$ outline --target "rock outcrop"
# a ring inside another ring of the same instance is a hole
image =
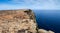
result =
[[[24,10],[20,9],[22,10],[1,10],[0,13],[0,33],[46,33],[47,31],[46,32],[44,31],[46,30],[38,29],[37,25],[34,14],[32,11],[33,10],[28,9],[30,10]],[[50,33],[52,32],[53,33],[55,32],[49,31],[47,32]]]
[[[41,33],[55,33],[53,31],[49,30],[49,31],[42,29],[38,29],[38,32]]]

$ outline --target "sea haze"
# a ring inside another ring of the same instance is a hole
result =
[[[56,33],[60,33],[60,10],[33,10],[33,11],[35,14],[37,23],[39,28],[46,29],[47,30],[51,30],[55,32]]]

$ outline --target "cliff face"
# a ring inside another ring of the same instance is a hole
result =
[[[0,12],[0,33],[36,33],[37,32],[36,29],[36,23],[34,19],[34,16],[31,10],[4,10],[6,11],[3,10],[1,11]]]
[[[37,29],[37,25],[34,14],[31,10],[1,10],[0,13],[0,33],[40,33],[44,30]]]

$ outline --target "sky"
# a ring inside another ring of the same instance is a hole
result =
[[[44,10],[60,10],[60,0],[0,0],[0,10],[4,10],[11,9],[32,9],[37,10],[35,9]]]

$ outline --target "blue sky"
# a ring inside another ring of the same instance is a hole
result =
[[[13,9],[35,9],[48,10],[60,10],[60,0],[0,0],[0,10]]]

